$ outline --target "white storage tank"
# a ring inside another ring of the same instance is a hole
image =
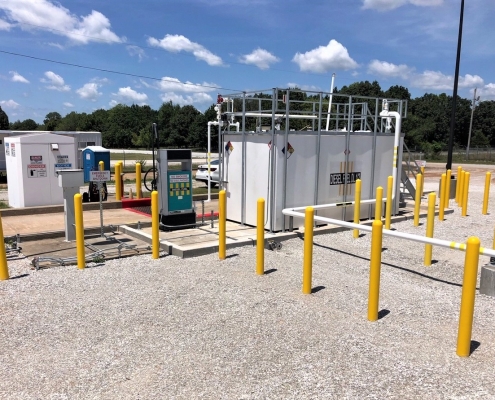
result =
[[[47,133],[34,133],[24,135],[5,138],[5,151],[8,187],[9,205],[15,208],[63,204],[63,190],[58,184],[57,170],[68,169],[74,169],[76,165],[77,144],[74,138],[66,136]]]
[[[291,131],[288,136],[289,152],[285,152],[285,132],[279,130],[273,136],[269,133],[249,133],[244,135],[245,145],[245,186],[243,202],[242,180],[243,172],[242,142],[243,138],[241,133],[230,132],[224,134],[225,148],[229,142],[231,150],[225,153],[224,170],[224,184],[228,196],[227,219],[256,226],[257,210],[257,198],[266,198],[266,228],[277,232],[289,228],[289,218],[281,214],[284,208],[336,203],[354,200],[356,179],[362,179],[362,200],[375,198],[375,187],[382,186],[386,195],[387,179],[391,174],[394,154],[394,134],[377,132],[375,150],[373,144],[374,136],[373,132],[352,132],[349,136],[349,145],[346,146],[346,132],[324,132],[321,136],[319,165],[317,165],[317,132],[307,131]],[[352,220],[354,206],[319,209],[317,215],[330,218]],[[360,212],[361,218],[369,218],[373,216],[374,208],[362,203]],[[395,211],[398,212],[399,182],[396,182]],[[304,222],[302,218],[294,218],[294,228],[303,226]],[[398,165],[401,165],[402,138],[398,155]],[[270,159],[274,155],[274,168],[271,174]],[[284,178],[285,162],[287,162],[287,174],[286,183]],[[373,166],[373,152],[375,156]]]

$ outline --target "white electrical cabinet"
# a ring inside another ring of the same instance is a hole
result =
[[[6,137],[4,143],[8,185],[8,193],[9,205],[15,208],[63,204],[63,190],[58,183],[57,170],[74,169],[77,164],[77,143],[73,137],[44,133],[34,133],[20,136]]]
[[[362,186],[361,200],[374,199],[376,187],[382,186],[386,196],[387,178],[392,174],[394,162],[394,134],[376,133],[376,145],[373,132],[351,132],[347,146],[347,134],[338,132],[329,132],[321,136],[319,152],[320,157],[317,163],[318,145],[318,137],[316,132],[289,132],[288,137],[288,150],[285,149],[285,132],[279,131],[273,135],[250,133],[244,136],[244,152],[242,135],[238,133],[224,133],[224,147],[230,150],[224,154],[223,167],[223,180],[228,199],[227,219],[256,226],[257,216],[257,198],[266,198],[266,229],[277,231],[289,228],[289,219],[281,212],[285,208],[353,201],[355,194],[355,181],[361,178]],[[354,206],[319,209],[316,215],[343,220],[353,220]],[[360,210],[361,218],[371,218],[374,214],[374,207],[363,203]],[[396,180],[394,212],[398,212],[399,180]],[[396,163],[400,166],[402,161],[402,139],[401,137]],[[293,228],[304,226],[304,222],[302,218],[294,218]],[[245,185],[243,190],[243,170]],[[274,157],[273,164],[270,157]]]

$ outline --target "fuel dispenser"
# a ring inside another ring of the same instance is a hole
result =
[[[90,181],[90,171],[99,171],[99,162],[104,161],[104,169],[110,170],[110,150],[100,146],[89,146],[82,150],[84,177],[84,182],[89,184],[89,190],[83,194],[83,202],[100,202],[98,184]],[[103,201],[107,201],[107,189],[106,182],[103,182]],[[118,180],[118,177],[114,178]]]
[[[157,166],[158,176],[156,180],[159,195],[160,219],[160,229],[165,230],[171,230],[192,227],[196,227],[196,213],[193,207],[192,176],[192,154],[191,150],[177,149],[172,150],[168,149],[157,149]],[[176,167],[180,162],[180,169],[171,169]]]

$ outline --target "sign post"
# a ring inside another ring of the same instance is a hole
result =
[[[98,187],[100,207],[100,229],[101,237],[104,237],[103,224],[103,205],[102,182],[106,182],[110,180],[110,171],[102,171],[90,171],[90,182],[98,182]]]

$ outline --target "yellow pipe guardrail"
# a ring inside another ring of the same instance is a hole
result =
[[[387,192],[386,209],[385,229],[390,229],[391,224],[392,204],[393,179],[393,177],[389,175],[387,182]]]
[[[4,243],[3,225],[2,223],[1,216],[1,212],[0,215],[0,280],[8,280],[9,278],[9,274],[7,261],[6,256],[6,251]]]
[[[85,269],[85,255],[84,234],[83,213],[82,198],[81,194],[78,193],[74,195],[74,203],[75,223],[76,237],[77,265],[79,269]]]
[[[158,195],[158,191],[152,191],[151,195],[152,221],[152,259],[159,259],[160,244],[159,237],[159,214]]]
[[[264,275],[264,219],[265,201],[262,197],[257,200],[257,246],[256,269],[256,275]]]
[[[491,177],[491,173],[487,171],[485,178],[484,196],[483,201],[482,213],[483,215],[487,215],[488,211],[488,206],[490,190]]]
[[[381,265],[382,244],[383,224],[381,220],[373,220],[372,225],[371,252],[370,259],[369,289],[368,308],[368,321],[374,321],[378,320],[379,296]]]
[[[142,179],[141,165],[140,163],[136,163],[136,197],[137,199],[141,199],[141,193],[142,183],[141,179]]]
[[[219,219],[218,223],[219,229],[219,260],[226,260],[226,191],[222,189],[219,193]]]
[[[416,190],[415,197],[414,218],[414,226],[419,226],[419,218],[421,202],[421,198],[422,180],[423,175],[421,174],[417,174],[416,179]]]
[[[376,188],[376,194],[375,213],[375,220],[381,220],[382,216],[382,212],[383,194],[383,188],[380,186]]]
[[[360,211],[361,189],[361,180],[357,178],[355,185],[355,194],[354,215],[354,222],[355,224],[359,224],[360,218]],[[353,233],[353,237],[355,238],[359,238],[359,230],[354,228]]]
[[[441,176],[441,180],[439,198],[439,220],[442,221],[444,220],[444,207],[445,203],[446,187],[446,175],[444,172]]]
[[[462,215],[463,217],[467,216],[468,199],[469,193],[470,174],[469,172],[465,172],[464,177],[463,189],[462,208]]]
[[[312,264],[313,242],[314,213],[313,207],[307,207],[305,211],[305,220],[304,243],[304,248],[303,271],[303,285],[302,290],[303,294],[311,294],[312,288]]]

